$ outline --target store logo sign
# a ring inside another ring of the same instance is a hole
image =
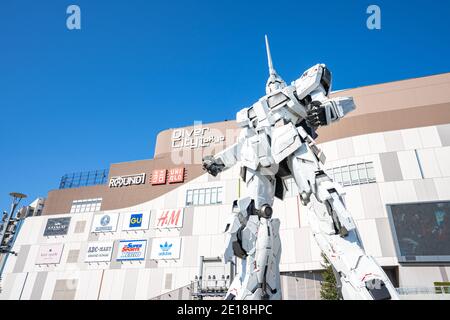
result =
[[[155,220],[155,228],[181,228],[183,225],[184,212],[184,208],[179,208],[177,209],[168,209],[158,210]]]
[[[173,246],[172,243],[168,243],[167,240],[164,244],[160,244],[161,253],[160,251],[159,256],[169,256],[173,254],[170,251],[170,250],[172,247]]]
[[[47,220],[47,223],[44,232],[44,236],[54,236],[65,235],[67,234],[70,223],[71,218],[70,217],[67,217],[63,218],[51,218]]]
[[[111,219],[109,215],[105,215],[101,218],[100,222],[101,226],[106,227],[104,226],[108,226],[109,222],[110,224]]]
[[[130,218],[129,228],[138,228],[142,226],[143,214],[141,213],[137,214],[132,214]]]
[[[225,141],[225,136],[219,135],[208,134],[212,129],[208,127],[199,127],[191,129],[177,129],[172,132],[172,149],[187,148],[194,149],[207,147],[212,144],[216,144]]]
[[[166,238],[153,238],[152,243],[150,258],[153,260],[180,259],[181,247],[181,238],[177,237],[168,237]]]
[[[116,260],[120,261],[141,260],[145,260],[145,253],[147,246],[147,240],[124,240],[119,242],[118,255]]]
[[[108,232],[115,232],[117,228],[118,218],[119,217],[118,213],[112,213],[108,214],[99,214],[94,216],[92,225],[91,232],[95,233]]]
[[[117,188],[135,185],[138,185],[145,184],[145,180],[146,174],[144,173],[140,173],[142,174],[129,175],[123,176],[119,176],[111,177],[109,183],[109,187],[112,188]]]

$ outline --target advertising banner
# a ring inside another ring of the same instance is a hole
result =
[[[154,228],[181,228],[183,225],[184,212],[184,208],[179,208],[177,209],[162,209],[158,210],[154,221]]]
[[[98,214],[94,216],[91,231],[93,233],[111,232],[115,232],[117,229],[117,227],[119,215],[118,213],[109,213],[107,214]]]
[[[113,249],[114,242],[112,241],[110,242],[95,242],[89,243],[87,249],[86,253],[85,262],[110,262],[111,260]]]
[[[181,243],[181,238],[154,238],[152,243],[151,254],[151,259],[153,260],[176,259],[180,259]]]
[[[144,260],[146,252],[147,244],[147,240],[123,240],[119,242],[118,251],[116,259],[118,261],[143,260]]]
[[[44,232],[44,236],[54,236],[65,235],[67,234],[70,223],[71,218],[69,217],[65,217],[63,218],[48,218],[46,226]]]
[[[123,217],[122,230],[126,231],[141,230],[145,230],[149,229],[150,219],[150,213],[149,211],[145,212],[142,211],[140,212],[123,213],[122,215]]]
[[[60,262],[64,246],[64,244],[52,244],[48,245],[43,245],[39,247],[39,249],[37,257],[35,263],[36,265],[49,264],[59,264]]]

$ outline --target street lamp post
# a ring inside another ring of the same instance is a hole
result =
[[[6,212],[3,213],[2,222],[0,229],[0,258],[1,262],[0,267],[0,279],[9,253],[15,253],[11,251],[13,241],[15,237],[18,227],[17,223],[22,218],[18,218],[15,213],[16,209],[19,204],[21,200],[27,197],[25,194],[14,192],[10,193],[10,195],[13,198],[9,214]]]

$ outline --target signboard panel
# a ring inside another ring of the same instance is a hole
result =
[[[111,260],[113,249],[114,242],[112,241],[110,242],[93,242],[89,243],[87,249],[86,253],[85,262],[110,262]]]
[[[167,170],[165,169],[161,169],[163,170],[154,170],[152,171],[151,184],[154,185],[161,185],[166,183],[166,178]]]
[[[184,167],[180,167],[178,168],[173,168],[168,170],[168,182],[169,184],[174,183],[180,183],[184,182],[184,172],[185,168]]]
[[[134,185],[138,185],[145,184],[145,179],[146,175],[145,173],[141,173],[139,174],[130,175],[122,176],[115,176],[110,178],[109,185],[110,188],[117,188],[130,186]]]
[[[46,225],[43,236],[54,236],[65,235],[67,234],[71,219],[70,217],[65,217],[61,218],[49,218]]]
[[[147,240],[123,240],[119,242],[118,251],[116,259],[118,261],[144,260],[146,252],[147,244]]]
[[[36,265],[49,264],[59,264],[60,262],[64,246],[64,244],[51,244],[47,245],[43,245],[39,247],[39,249],[37,257],[35,263]]]
[[[140,212],[122,213],[123,217],[122,230],[126,231],[141,230],[145,230],[149,229],[150,219],[150,213],[149,211],[145,212],[142,211]]]
[[[106,213],[104,214],[98,214],[94,216],[91,231],[92,233],[111,232],[115,232],[117,229],[117,227],[119,215],[118,213]]]
[[[176,259],[180,259],[181,243],[181,238],[154,238],[152,242],[151,255],[151,259],[153,260]]]
[[[166,229],[175,228],[180,228],[183,226],[184,212],[184,208],[180,208],[176,209],[159,209],[155,218],[154,223],[154,228],[168,228]]]

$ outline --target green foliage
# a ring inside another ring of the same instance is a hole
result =
[[[323,280],[322,282],[320,294],[322,300],[339,300],[339,294],[336,281],[333,270],[331,265],[324,254],[321,255],[324,261],[322,264],[324,270],[322,273]]]

